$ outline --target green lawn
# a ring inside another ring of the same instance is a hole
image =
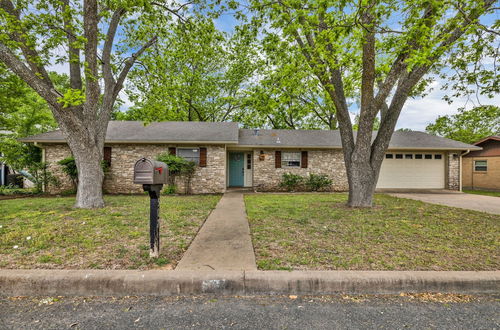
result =
[[[250,194],[245,196],[245,200],[258,267],[263,269],[362,270],[500,270],[500,216],[425,203],[408,199],[402,199],[380,194],[376,195],[374,209],[350,209],[345,206],[347,195],[343,193],[332,194]]]
[[[500,197],[500,191],[493,191],[475,190],[463,190],[464,193],[474,194],[485,195],[489,196]]]
[[[73,209],[74,197],[29,198],[0,201],[0,268],[56,268],[79,269],[91,268],[104,269],[140,269],[175,266],[203,222],[221,197],[214,195],[184,196],[161,196],[161,256],[153,263],[149,258],[149,197],[145,196],[105,196],[106,207],[98,210]]]

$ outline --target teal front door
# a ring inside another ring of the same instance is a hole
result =
[[[229,152],[229,187],[243,187],[244,183],[244,152]]]

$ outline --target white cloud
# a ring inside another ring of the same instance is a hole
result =
[[[119,92],[119,96],[120,100],[124,103],[120,106],[120,111],[126,111],[134,104],[130,100],[126,92],[125,93],[125,88]]]
[[[52,56],[50,65],[47,66],[47,70],[56,72],[60,74],[68,74],[69,76],[69,64],[66,60],[62,63],[55,63],[55,59],[58,57],[66,57],[67,55],[67,50],[65,46],[60,46],[56,48],[55,48]]]
[[[436,81],[431,86],[435,89],[423,98],[409,99],[404,106],[395,129],[402,128],[409,128],[413,130],[424,131],[426,126],[434,121],[439,116],[456,114],[459,108],[464,107],[468,109],[480,105],[473,95],[468,101],[466,97],[459,98],[455,98],[453,103],[449,104],[441,98],[447,93],[439,89],[440,82]],[[495,104],[500,104],[500,95],[495,95],[495,97],[491,99],[480,95],[479,100],[482,105]]]

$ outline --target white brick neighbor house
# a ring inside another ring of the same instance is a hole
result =
[[[104,190],[114,193],[131,193],[142,192],[142,187],[132,183],[133,165],[141,157],[155,158],[159,153],[168,152],[194,161],[199,165],[191,182],[192,193],[222,193],[229,187],[250,187],[259,191],[270,191],[278,189],[283,173],[293,173],[304,175],[311,173],[328,175],[332,180],[331,191],[344,191],[348,189],[339,131],[329,130],[302,130],[240,129],[238,123],[176,122],[156,122],[146,126],[140,121],[110,121],[105,142],[104,158],[111,164],[105,179]],[[377,185],[377,189],[438,189],[461,190],[461,154],[482,148],[420,132],[403,132],[397,131],[393,135],[383,163]],[[59,187],[47,187],[49,193],[58,193],[71,188],[71,182],[62,172],[57,162],[71,155],[62,133],[58,130],[21,139],[22,141],[34,143],[43,150],[43,160],[49,163],[49,167],[62,183]]]

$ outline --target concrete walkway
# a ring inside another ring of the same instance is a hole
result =
[[[397,197],[413,199],[429,203],[436,204],[484,212],[494,214],[500,214],[500,197],[461,193],[438,193],[440,194],[432,193],[391,193],[390,195]]]
[[[178,264],[175,270],[256,270],[255,256],[251,240],[249,226],[246,215],[242,192],[238,191],[231,191],[225,193],[215,208],[209,216],[186,252]]]

